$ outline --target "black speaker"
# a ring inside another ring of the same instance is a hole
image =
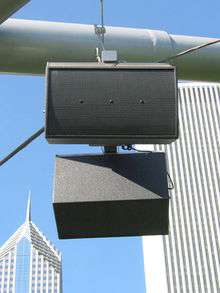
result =
[[[82,63],[48,63],[46,77],[47,77],[46,118],[46,137],[49,143],[111,145],[134,144],[164,144],[169,143],[178,138],[178,114],[176,76],[175,67],[165,64],[134,64],[130,63],[114,64]]]
[[[76,238],[99,237],[122,236],[159,235],[168,234],[169,219],[168,215],[169,207],[169,199],[165,153],[160,153],[136,154],[114,154],[92,155],[56,156],[56,165],[53,196],[53,204],[59,238]]]

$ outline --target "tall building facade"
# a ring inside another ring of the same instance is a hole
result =
[[[170,194],[171,198],[170,205],[170,236],[143,237],[144,256],[145,260],[146,286],[148,293],[220,293],[220,287],[220,84],[200,83],[179,83],[179,112],[180,136],[178,140],[170,145],[155,145],[153,150],[166,152],[169,172],[174,182],[175,188]]]
[[[0,249],[0,293],[62,293],[62,271],[61,254],[54,246],[43,234],[31,220],[31,207],[30,198],[29,198],[25,222],[18,229],[5,243]]]

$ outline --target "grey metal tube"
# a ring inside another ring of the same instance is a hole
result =
[[[95,33],[93,25],[73,24],[13,19],[9,19],[0,26],[0,72],[7,73],[36,74],[43,75],[45,71],[45,66],[48,61],[58,62],[73,61],[96,61],[95,53],[95,49],[98,45],[98,38]],[[214,39],[199,37],[169,35],[167,32],[154,30],[116,27],[106,27],[105,44],[106,49],[117,49],[120,61],[133,62],[152,62],[160,60],[175,54],[181,51],[207,42]],[[219,81],[220,73],[220,45],[219,43],[188,55],[183,56],[174,62],[177,66],[178,76],[180,79],[195,80]]]

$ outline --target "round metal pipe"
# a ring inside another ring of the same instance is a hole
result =
[[[50,61],[57,62],[96,61],[96,54],[95,49],[99,46],[98,37],[95,33],[95,29],[93,25],[74,24],[27,20],[9,19],[0,26],[0,72],[7,73],[34,74],[43,75],[45,71],[46,63]],[[188,36],[169,35],[167,32],[154,30],[116,27],[106,27],[105,42],[106,49],[118,51],[119,61],[124,62],[155,62],[190,48],[214,40],[209,38]],[[220,71],[220,44],[216,44],[211,46],[181,57],[175,60],[172,64],[177,65],[178,79],[196,80],[219,81]]]

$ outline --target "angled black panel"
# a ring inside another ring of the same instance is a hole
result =
[[[167,181],[165,153],[151,153],[149,154],[116,154],[94,155],[83,155],[67,157],[56,157],[56,165],[53,203],[59,238],[103,237],[116,236],[155,235],[168,233],[168,215],[169,199]]]

